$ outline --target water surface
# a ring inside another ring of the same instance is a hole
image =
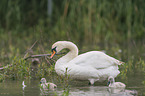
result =
[[[142,78],[135,78],[132,76],[133,77],[129,79],[126,85],[127,85],[127,88],[124,90],[119,91],[117,90],[110,89],[106,86],[106,82],[102,83],[95,83],[95,85],[93,86],[88,85],[88,81],[77,81],[71,80],[68,85],[69,87],[70,88],[66,88],[61,84],[57,82],[54,83],[57,84],[58,88],[56,88],[53,92],[52,90],[46,91],[41,91],[39,85],[39,83],[40,81],[36,79],[37,80],[25,80],[26,87],[24,88],[23,89],[22,82],[24,81],[18,80],[7,80],[3,82],[0,83],[0,96],[55,96],[61,96],[67,94],[67,92],[69,92],[69,96],[137,96],[138,93],[138,96],[142,96],[145,95],[145,88],[140,82]],[[46,79],[51,82],[48,78]]]

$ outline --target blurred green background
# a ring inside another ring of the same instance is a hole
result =
[[[109,44],[116,43],[122,44],[128,42],[129,44],[133,40],[136,42],[143,42],[145,39],[145,10],[145,5],[144,7],[145,1],[143,0],[74,0],[52,0],[52,11],[51,15],[48,15],[48,0],[0,0],[0,36],[1,40],[0,45],[4,45],[7,43],[17,43],[19,39],[24,40],[30,38],[31,42],[42,38],[47,41],[68,40],[75,42],[79,42],[82,44],[88,44],[105,43]],[[11,42],[7,42],[7,39],[12,39]]]
[[[79,48],[80,52],[84,52],[92,50],[105,50],[110,55],[127,63],[129,59],[138,61],[144,59],[145,53],[145,10],[145,0],[52,0],[53,3],[49,3],[50,0],[0,0],[0,43],[1,61],[6,64],[11,62],[11,57],[18,56],[24,56],[26,50],[30,48],[33,43],[38,40],[36,45],[33,50],[35,52],[32,54],[50,53],[51,45],[55,42],[59,40],[68,40],[74,42]],[[124,51],[119,55],[114,54],[119,50]],[[8,58],[10,60],[5,60],[4,58]]]

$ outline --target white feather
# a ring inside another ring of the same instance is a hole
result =
[[[26,86],[23,80],[22,85],[23,86],[22,89],[23,89],[23,91]]]

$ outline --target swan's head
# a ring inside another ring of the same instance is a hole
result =
[[[40,82],[40,83],[45,84],[46,83],[46,79],[44,78],[42,78]]]
[[[114,81],[115,83],[115,81],[113,76],[109,76],[107,85],[109,85],[111,82],[111,85]]]
[[[52,53],[52,54],[50,58],[51,58],[57,53],[59,53],[62,49],[67,48],[71,50],[72,50],[76,49],[77,51],[76,52],[78,53],[78,49],[76,45],[73,43],[69,41],[58,41],[52,45],[52,51],[51,49]]]

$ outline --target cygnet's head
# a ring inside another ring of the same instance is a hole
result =
[[[43,84],[46,83],[46,79],[44,78],[42,78],[40,82],[41,83]]]
[[[109,85],[111,82],[111,85],[114,81],[115,83],[115,81],[113,76],[109,76],[107,85]]]

